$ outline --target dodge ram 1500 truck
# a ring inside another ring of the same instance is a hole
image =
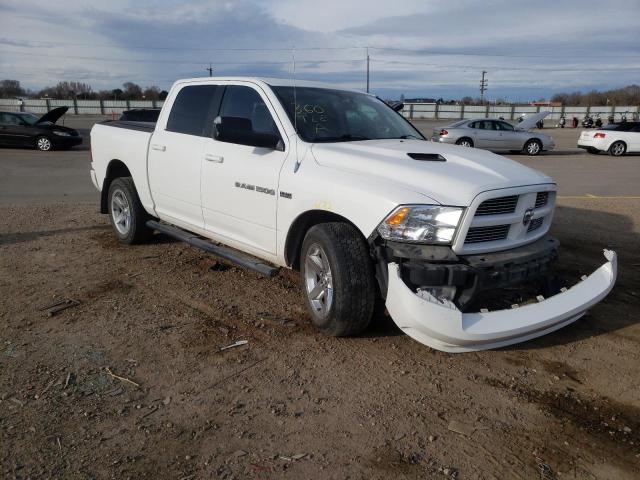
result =
[[[116,236],[122,243],[142,243],[158,230],[244,266],[272,276],[280,266],[299,270],[304,296],[313,324],[324,333],[337,336],[358,334],[367,327],[376,308],[384,305],[399,328],[418,341],[446,352],[460,352],[493,348],[535,338],[572,323],[608,294],[616,280],[616,254],[605,249],[606,263],[570,288],[506,309],[471,308],[480,294],[546,278],[557,257],[558,241],[548,235],[556,199],[556,184],[548,176],[491,152],[427,141],[407,120],[374,96],[312,83],[252,78],[202,78],[176,81],[155,123],[113,121],[96,124],[91,131],[92,181],[101,193],[101,212],[108,214]]]

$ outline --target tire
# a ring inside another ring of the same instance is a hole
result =
[[[41,151],[48,151],[52,150],[53,146],[50,139],[48,137],[44,136],[40,136],[36,137],[35,145],[36,149],[40,150]]]
[[[114,231],[119,241],[124,244],[133,244],[142,243],[148,240],[153,235],[153,230],[146,226],[146,221],[151,218],[144,209],[139,199],[135,186],[131,177],[120,177],[112,181],[109,187],[107,203],[109,218]]]
[[[371,321],[376,301],[376,289],[373,265],[366,242],[357,229],[346,223],[332,222],[317,225],[309,229],[302,244],[300,266],[301,280],[304,299],[309,311],[313,325],[322,332],[331,336],[345,336],[358,334],[365,330]]]
[[[529,139],[525,144],[523,150],[527,155],[534,156],[538,155],[542,150],[542,145],[540,141],[536,139]]]
[[[456,145],[468,147],[474,147],[474,145],[473,140],[467,137],[462,137],[464,138],[461,138],[456,141]]]
[[[625,154],[627,146],[626,145],[623,141],[616,141],[610,146],[608,151],[611,156],[621,156]]]

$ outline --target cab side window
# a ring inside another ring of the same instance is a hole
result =
[[[167,131],[197,136],[209,136],[214,113],[213,109],[216,101],[216,92],[220,87],[213,85],[196,85],[182,88],[178,93],[176,98],[172,106],[166,127]]]
[[[260,134],[266,134],[277,135],[278,131],[277,127],[265,103],[260,96],[254,89],[244,86],[233,85],[226,88],[222,102],[219,115],[228,122],[228,119],[234,119],[230,121],[243,122],[248,125],[246,121],[250,122],[252,132]]]

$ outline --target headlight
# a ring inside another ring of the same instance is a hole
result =
[[[55,130],[52,132],[56,135],[61,136],[71,136],[71,134],[67,132],[63,131]]]
[[[378,227],[379,234],[386,240],[392,240],[408,242],[446,244],[451,243],[463,212],[464,208],[433,205],[408,205],[396,208]]]

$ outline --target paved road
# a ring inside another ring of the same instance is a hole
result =
[[[71,119],[70,120],[85,138],[84,144],[70,151],[56,151],[45,153],[32,150],[8,148],[0,148],[0,204],[35,204],[59,202],[97,201],[98,195],[89,178],[88,132],[93,119]],[[591,155],[574,147],[581,129],[546,129],[556,140],[558,147],[556,152],[535,157],[509,154],[508,157],[549,174],[558,182],[560,196],[640,197],[640,156],[611,157],[605,154]],[[433,127],[444,122],[420,121],[416,125],[424,132],[429,134]]]

